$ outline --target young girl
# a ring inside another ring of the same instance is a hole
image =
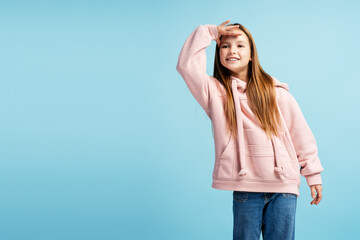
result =
[[[183,78],[189,90],[211,120],[215,145],[215,157],[212,188],[233,191],[233,210],[234,218],[233,239],[252,240],[259,239],[261,231],[264,240],[289,240],[295,238],[295,218],[297,199],[299,195],[300,179],[300,174],[306,178],[307,183],[311,190],[312,204],[318,204],[322,198],[322,182],[320,173],[324,170],[318,157],[317,144],[296,100],[289,91],[288,85],[271,76],[264,71],[260,65],[254,40],[249,31],[243,25],[236,23],[227,25],[231,20],[227,20],[220,25],[199,25],[186,40],[181,50],[176,68]],[[213,76],[208,76],[206,72],[206,48],[210,45],[212,40],[217,41]]]

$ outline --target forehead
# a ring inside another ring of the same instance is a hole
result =
[[[249,41],[247,35],[243,32],[242,31],[242,35],[238,36],[224,35],[223,35],[221,39],[221,43],[227,42],[230,43],[237,43],[239,41],[247,43],[249,43]]]

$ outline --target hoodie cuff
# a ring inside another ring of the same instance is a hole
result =
[[[218,38],[218,34],[217,25],[209,24],[204,26],[207,27],[209,31],[212,38],[212,40],[216,40]]]
[[[308,186],[322,184],[321,174],[319,173],[314,174],[305,176],[307,183]]]

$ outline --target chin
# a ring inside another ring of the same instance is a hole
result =
[[[245,69],[243,68],[247,66],[240,66],[242,67],[232,68],[228,68],[227,66],[227,69],[235,73],[239,72],[243,69]]]

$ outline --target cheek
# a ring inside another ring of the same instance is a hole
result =
[[[224,61],[224,56],[226,56],[226,54],[224,54],[221,50],[219,53],[220,57],[221,64],[222,62],[224,65],[225,59]]]
[[[249,50],[247,53],[248,58],[252,57],[251,56],[251,52]]]
[[[224,55],[223,49],[222,51],[221,49],[219,53],[220,55],[220,59],[222,59]]]

